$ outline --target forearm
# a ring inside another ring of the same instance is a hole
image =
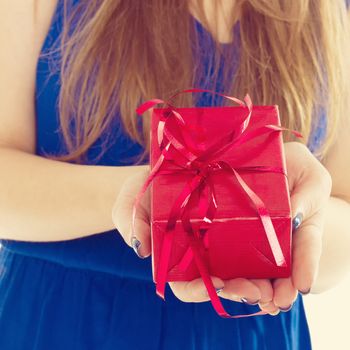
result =
[[[312,293],[320,293],[329,289],[330,289],[340,283],[348,274],[350,270],[350,256],[349,252],[350,242],[350,204],[345,200],[335,197],[330,197],[325,213],[325,223],[322,244],[323,245],[321,258],[318,275],[312,289]]]
[[[0,238],[28,241],[53,241],[68,240],[114,229],[111,214],[112,208],[117,195],[127,177],[138,169],[148,166],[125,166],[121,167],[107,166],[82,165],[56,161],[35,155],[12,149],[0,148],[0,162],[1,166],[0,179]]]

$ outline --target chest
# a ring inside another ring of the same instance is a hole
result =
[[[239,9],[235,0],[220,0],[222,1],[214,0],[189,0],[189,10],[191,14],[212,36],[217,41],[222,44],[232,43],[234,38],[232,29],[239,18]]]

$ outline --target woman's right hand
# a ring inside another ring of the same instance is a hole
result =
[[[134,201],[147,177],[149,173],[149,165],[143,165],[141,166],[135,166],[135,171],[124,183],[117,197],[112,210],[112,219],[115,226],[127,244],[134,249],[135,253],[141,258],[145,258],[151,256],[151,241],[150,218],[150,194],[149,187],[142,197],[135,217],[135,237],[132,233],[132,223],[133,207]]]
[[[142,198],[138,209],[136,213],[135,228],[135,238],[132,234],[132,219],[133,205],[135,198],[139,192],[149,173],[149,165],[144,166],[135,166],[135,173],[127,179],[118,195],[112,210],[112,218],[115,226],[126,242],[130,247],[134,249],[136,254],[141,258],[149,257],[151,253],[150,205],[150,192],[148,188]],[[250,279],[238,278],[225,281],[216,276],[212,276],[213,285],[218,291],[218,295],[223,298],[238,302],[243,302],[240,298],[244,298],[249,302],[254,304],[258,302],[265,303],[272,301],[273,297],[273,289],[270,281],[266,279]],[[177,298],[184,302],[204,302],[210,300],[204,283],[201,277],[191,281],[175,282],[168,282],[170,287]],[[275,307],[267,311],[272,314],[279,313]]]

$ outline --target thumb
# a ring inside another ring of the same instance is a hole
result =
[[[289,189],[291,194],[290,198],[292,217],[296,226],[299,226],[301,222],[306,220],[311,217],[325,205],[331,193],[332,182],[331,177],[327,170],[307,148],[307,147],[297,142],[290,142],[285,144],[286,163],[288,176],[287,175]]]
[[[324,219],[324,209],[330,196],[332,184],[331,178],[328,172],[318,160],[305,148],[294,143],[289,144],[291,145],[286,145],[286,155],[288,175],[288,182],[291,193],[290,197],[294,231],[298,229],[297,233],[293,235],[292,242],[292,281],[295,288],[304,293],[307,293],[313,285],[318,274],[318,268],[322,250],[322,239]]]
[[[289,177],[292,183],[290,186],[291,190],[291,195],[290,199],[291,205],[291,212],[293,220],[293,229],[295,230],[301,225],[302,221],[305,221],[310,218],[322,208],[325,206],[330,194],[331,186],[328,181],[329,177],[324,175],[326,173],[310,170],[309,172],[305,173],[301,177],[293,179],[293,175]]]
[[[150,256],[151,252],[151,244],[150,221],[149,217],[150,209],[150,199],[149,188],[144,194],[141,199],[137,208],[134,208],[135,200],[146,178],[148,172],[146,171],[141,171],[126,180],[118,195],[112,210],[112,219],[115,226],[125,241],[135,252],[140,258],[144,258]],[[133,215],[135,209],[135,215]]]
[[[136,208],[136,214],[134,219],[134,223],[131,221],[130,228],[130,245],[138,256],[138,257],[143,258],[149,257],[151,254],[151,246],[149,216],[147,212],[142,208]]]
[[[307,181],[305,181],[306,185],[297,185],[297,186],[291,197],[292,215],[293,215],[292,226],[293,233],[292,240],[292,282],[294,287],[302,293],[308,293],[315,282],[318,272],[322,249],[322,239],[324,215],[323,214],[323,208],[320,208],[321,197],[318,201],[317,193],[312,187],[307,185]]]

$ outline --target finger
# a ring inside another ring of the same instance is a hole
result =
[[[293,261],[292,268],[292,282],[296,289],[303,293],[307,293],[312,286],[318,274],[319,264],[321,258],[322,248],[323,214],[323,209],[303,222],[297,231],[293,233],[292,240],[292,257]]]
[[[250,279],[250,281],[257,285],[260,290],[261,294],[261,298],[258,304],[261,310],[266,312],[271,315],[277,315],[280,311],[278,307],[274,304],[273,299],[273,294],[274,292],[271,280],[265,279]]]
[[[235,278],[237,279],[225,280],[225,287],[221,293],[220,292],[220,297],[231,300],[235,301],[242,302],[241,298],[244,298],[248,303],[253,304],[257,303],[261,297],[260,289],[253,283],[250,280],[242,278]]]
[[[172,282],[168,282],[175,296],[179,299],[184,302],[204,302],[210,300],[207,290],[202,278],[198,278],[191,281]],[[223,280],[215,276],[211,276],[211,279],[215,288],[219,291],[221,288],[225,289],[225,284]]]
[[[260,303],[258,304],[261,310],[266,312],[273,316],[278,315],[281,310],[272,302],[274,301],[269,301],[271,302],[264,303]]]
[[[261,294],[260,303],[265,303],[269,302],[273,300],[273,289],[271,281],[268,279],[250,279],[250,281],[256,285],[259,289]]]
[[[288,310],[294,302],[298,296],[298,292],[294,286],[291,278],[279,278],[274,280],[273,279],[272,285],[273,283],[274,292],[273,301],[275,305],[281,309],[281,311]]]

